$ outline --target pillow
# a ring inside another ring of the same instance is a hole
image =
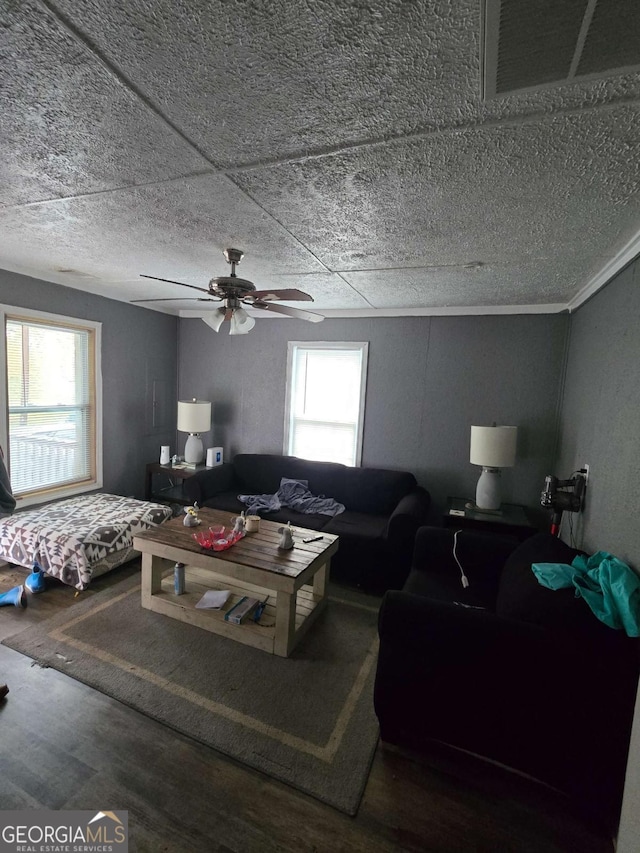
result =
[[[300,469],[299,460],[292,457],[269,454],[238,454],[234,457],[233,464],[237,479],[238,492],[244,494],[275,494],[278,490],[282,477],[297,478],[303,473]]]
[[[531,568],[532,563],[570,563],[579,552],[549,533],[539,533],[521,543],[506,560],[501,576],[496,605],[497,615],[538,625],[542,627],[557,629],[574,633],[592,629],[598,621],[584,601],[576,597],[574,588],[552,590],[540,585]]]
[[[342,501],[350,510],[361,513],[387,516],[391,514],[401,499],[416,487],[417,482],[413,474],[389,469],[359,468],[347,468],[346,481],[346,499]]]

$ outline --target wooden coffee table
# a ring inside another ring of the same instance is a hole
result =
[[[193,528],[185,527],[180,516],[134,537],[133,547],[142,553],[142,603],[143,607],[286,658],[326,606],[330,561],[338,546],[338,536],[298,527],[294,528],[294,548],[288,552],[278,549],[280,523],[262,520],[258,532],[250,533],[227,550],[216,552],[202,548],[193,538],[193,533],[215,525],[232,526],[232,514],[212,509],[199,510],[201,526]],[[224,616],[244,595],[262,600],[269,596],[259,625],[249,617],[240,626],[226,621]],[[230,590],[231,594],[222,610],[195,609],[195,605],[208,589]],[[185,593],[177,596],[174,591],[173,568],[176,561],[185,564]],[[304,545],[302,539],[320,535],[322,539]]]

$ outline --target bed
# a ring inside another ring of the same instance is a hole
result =
[[[108,494],[99,493],[76,497],[25,511],[0,519],[0,559],[31,569],[36,560],[44,572],[79,590],[84,590],[94,578],[133,558],[137,553],[132,546],[134,536],[160,524],[172,516],[172,510],[166,505]]]

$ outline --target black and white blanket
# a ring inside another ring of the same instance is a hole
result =
[[[45,572],[78,589],[85,589],[91,581],[95,565],[116,553],[131,548],[134,536],[161,523],[171,517],[172,510],[164,505],[108,494],[98,493],[64,500],[0,519],[0,558],[30,569],[35,560]]]

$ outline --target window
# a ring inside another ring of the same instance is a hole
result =
[[[284,450],[286,454],[312,460],[338,462],[351,466],[359,465],[361,460],[368,343],[288,342],[287,391],[285,410],[285,433]]]
[[[4,363],[0,378],[0,395],[9,417],[0,426],[0,436],[8,463],[12,489],[19,506],[99,488],[102,484],[100,364],[100,324],[0,305],[4,343],[2,350]]]

